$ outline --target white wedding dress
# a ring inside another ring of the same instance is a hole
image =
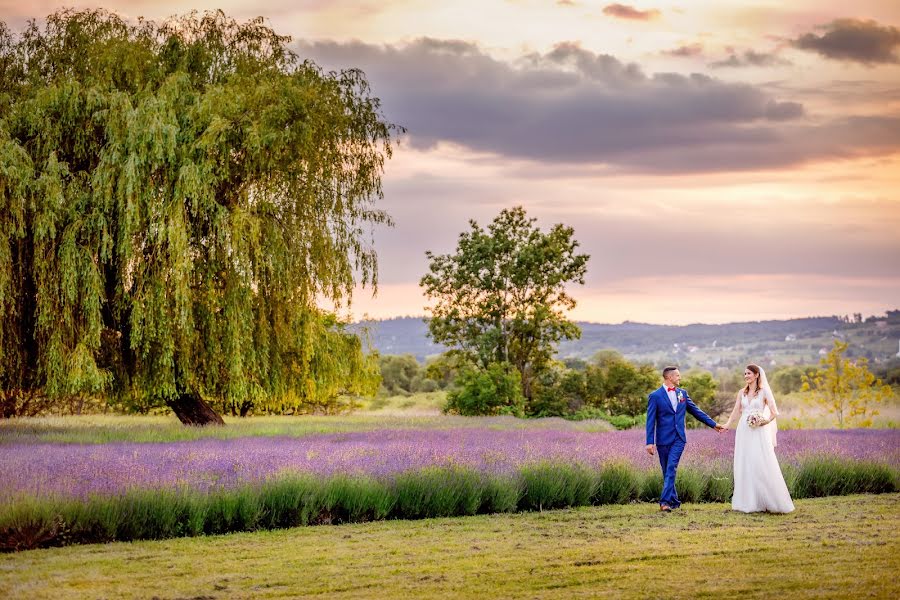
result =
[[[749,513],[765,511],[776,513],[789,513],[795,509],[775,454],[775,422],[761,427],[751,428],[747,422],[747,416],[755,410],[763,413],[768,419],[770,412],[764,401],[766,391],[762,390],[750,398],[741,392],[741,416],[735,435],[734,462],[734,492],[732,500],[733,510]]]

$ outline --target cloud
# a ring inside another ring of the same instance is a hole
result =
[[[727,59],[714,62],[709,65],[712,68],[730,68],[753,67],[765,67],[790,65],[790,62],[782,58],[775,53],[757,52],[753,50],[747,50],[740,57],[733,52]]]
[[[622,19],[647,21],[655,19],[660,16],[660,12],[654,9],[645,11],[639,10],[627,5],[615,3],[605,6],[602,12],[609,16]]]
[[[700,42],[688,45],[682,45],[674,49],[663,51],[663,54],[675,57],[690,57],[702,55],[703,51],[703,46]]]
[[[512,61],[501,61],[485,53],[477,44],[461,41],[423,38],[401,46],[330,42],[300,43],[299,53],[331,69],[358,67],[367,73],[375,94],[381,98],[388,118],[408,128],[410,144],[424,150],[445,141],[482,153],[549,164],[598,165],[613,171],[652,172],[700,172],[779,168],[818,159],[845,158],[882,154],[900,149],[900,116],[891,114],[808,120],[802,103],[777,97],[761,86],[729,82],[701,74],[647,73],[637,63],[626,63],[610,55],[594,53],[572,42],[560,43],[548,52],[529,54]]]
[[[815,52],[828,59],[855,62],[870,65],[900,62],[897,50],[900,46],[900,29],[892,26],[881,26],[873,20],[839,19],[821,27],[826,32],[821,35],[808,33],[792,41],[792,45],[797,48]]]

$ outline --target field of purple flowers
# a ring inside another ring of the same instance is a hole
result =
[[[68,544],[211,534],[322,523],[460,515],[653,500],[660,494],[662,482],[657,460],[644,452],[644,431],[596,431],[538,423],[512,427],[486,420],[442,427],[388,428],[354,424],[360,429],[240,437],[225,429],[220,437],[150,441],[111,441],[100,443],[83,431],[67,432],[83,442],[62,442],[56,433],[18,427],[0,428],[0,551]],[[792,430],[779,432],[777,453],[793,497],[900,491],[900,430],[853,430]],[[719,434],[707,429],[688,431],[688,446],[679,471],[679,493],[686,502],[728,502],[732,489],[733,432]]]
[[[369,476],[380,480],[429,467],[461,467],[489,475],[512,475],[525,465],[548,462],[597,469],[608,463],[626,463],[642,471],[658,469],[657,459],[644,453],[643,431],[636,430],[595,433],[555,430],[508,430],[463,428],[443,430],[384,430],[291,437],[258,437],[151,443],[64,444],[60,443],[13,443],[0,446],[0,501],[10,501],[24,496],[88,498],[92,495],[117,495],[137,489],[186,489],[205,493],[268,481],[288,474]],[[799,465],[804,459],[819,457],[876,462],[900,468],[900,430],[792,430],[780,432],[777,453],[783,465]],[[683,467],[727,472],[732,459],[734,433],[717,434],[709,430],[689,431],[689,443],[682,462]]]

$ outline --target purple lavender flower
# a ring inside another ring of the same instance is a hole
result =
[[[113,495],[137,488],[190,489],[205,492],[263,481],[293,472],[320,476],[343,474],[389,478],[401,472],[435,466],[460,466],[491,474],[512,473],[522,465],[543,461],[579,463],[594,469],[611,462],[626,462],[643,469],[658,469],[657,459],[644,453],[643,430],[597,433],[556,430],[506,430],[463,428],[444,430],[388,430],[293,437],[256,437],[222,440],[212,439],[164,443],[111,443],[100,445],[41,443],[16,443],[0,446],[0,501],[5,502],[23,496],[56,496],[85,498],[92,495]],[[900,430],[798,430],[779,432],[777,453],[782,463],[794,463],[813,455],[875,461],[900,467]],[[682,466],[730,470],[734,437],[700,429],[691,431]]]

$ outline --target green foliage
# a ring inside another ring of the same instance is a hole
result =
[[[824,457],[813,457],[801,463],[796,473],[792,475],[790,489],[793,497],[803,498],[858,493],[888,493],[900,489],[900,474],[890,466],[877,463],[856,462]]]
[[[702,500],[707,487],[707,475],[697,469],[685,468],[677,470],[676,481],[676,488],[678,492],[679,499],[683,502],[698,502]]]
[[[586,377],[587,393],[592,402],[600,405],[612,415],[625,415],[634,417],[646,412],[648,394],[659,385],[660,375],[653,366],[648,364],[634,365],[616,353],[607,351],[603,351],[596,354],[587,368]]]
[[[893,390],[875,377],[868,369],[868,362],[864,357],[853,361],[844,357],[849,347],[848,343],[836,340],[832,349],[821,361],[819,370],[813,375],[804,377],[803,391],[812,391],[813,399],[835,415],[837,427],[843,428],[847,425],[862,427],[869,427],[872,423],[872,417],[879,414],[877,407],[893,396]]]
[[[638,499],[642,484],[642,477],[632,466],[626,463],[612,463],[602,467],[598,474],[596,489],[591,503],[598,504],[624,504]]]
[[[586,392],[584,372],[571,369],[566,369],[555,365],[537,376],[533,384],[533,394],[531,400],[527,402],[527,411],[530,416],[542,417],[555,416],[566,416],[575,414],[585,406]]]
[[[629,429],[635,427],[642,427],[646,422],[646,411],[640,415],[633,416],[627,415],[611,415],[608,420],[611,425],[620,430]]]
[[[482,505],[482,496],[485,478],[475,471],[461,468],[428,468],[399,475],[394,482],[393,486],[397,499],[397,512],[407,518],[418,518],[463,515],[472,515],[478,513]]]
[[[769,378],[771,387],[776,394],[785,395],[803,390],[804,377],[814,377],[817,370],[813,367],[800,368],[802,367],[791,366],[775,371]]]
[[[443,353],[426,361],[425,372],[426,379],[435,381],[440,389],[446,389],[452,385],[459,374],[466,366],[470,364],[466,358],[458,352],[452,350]]]
[[[464,369],[457,379],[457,387],[449,392],[446,412],[468,416],[483,415],[504,415],[524,416],[525,400],[521,390],[520,376],[508,363],[493,363],[482,369],[471,367]]]
[[[227,406],[279,411],[328,404],[341,392],[371,392],[377,371],[339,321],[316,308],[317,298],[338,303],[348,299],[356,283],[376,284],[376,255],[365,239],[365,229],[390,219],[372,205],[382,194],[381,175],[395,128],[384,120],[362,72],[323,73],[314,63],[299,60],[288,48],[289,38],[278,35],[257,19],[241,24],[217,12],[133,25],[104,10],[63,10],[49,16],[43,29],[34,20],[17,39],[0,26],[0,388],[7,396],[35,393],[51,398],[110,394],[125,406],[145,410],[188,397],[207,398]]]
[[[522,467],[520,471],[524,489],[519,508],[526,510],[539,510],[588,505],[596,493],[598,483],[596,473],[579,465],[547,463],[540,463]]]
[[[414,356],[410,354],[404,355],[383,355],[379,357],[379,366],[383,387],[388,394],[412,393],[421,390],[413,389],[413,383],[420,374],[420,365]]]
[[[523,393],[528,398],[532,397],[531,382],[548,364],[559,341],[579,337],[579,327],[564,317],[564,311],[575,307],[575,300],[565,291],[568,283],[584,283],[588,255],[576,254],[578,243],[572,239],[574,229],[557,224],[547,233],[541,232],[520,206],[502,211],[485,230],[474,221],[470,221],[471,230],[460,234],[456,253],[444,255],[425,253],[430,262],[429,271],[420,281],[427,298],[435,303],[430,307],[429,334],[434,341],[452,347],[482,369],[496,363],[510,363],[519,372]]]
[[[716,416],[717,410],[716,403],[718,383],[711,374],[705,371],[690,371],[681,379],[680,387],[686,389],[694,403],[702,410],[712,417]],[[693,429],[704,425],[695,419],[691,418],[686,420],[686,426]]]
[[[453,380],[448,373],[441,373],[442,369],[449,368],[445,359],[439,359],[440,362],[433,362],[424,367],[420,365],[414,356],[410,354],[404,355],[383,355],[379,357],[379,366],[382,382],[382,392],[391,395],[405,395],[423,392],[433,392],[447,387]]]
[[[239,531],[400,518],[424,518],[549,509],[596,504],[624,504],[635,500],[656,501],[662,490],[662,477],[658,468],[645,471],[625,463],[614,463],[592,468],[582,465],[545,462],[522,466],[515,474],[486,474],[460,467],[432,468],[404,473],[387,480],[341,475],[325,479],[294,475],[232,490],[221,490],[203,494],[184,491],[136,490],[120,496],[70,500],[27,498],[0,506],[0,552],[61,545],[218,534]],[[894,493],[900,490],[900,472],[892,465],[813,457],[784,470],[793,499],[862,493]],[[678,471],[678,492],[685,502],[727,502],[732,493],[731,473],[683,468]]]

